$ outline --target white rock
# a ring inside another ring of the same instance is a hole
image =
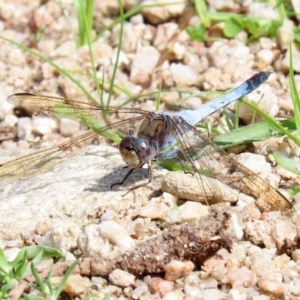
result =
[[[68,276],[67,281],[65,285],[63,290],[70,296],[73,298],[73,297],[78,296],[84,293],[91,285],[91,281],[86,277],[84,277],[78,274],[70,274],[72,275]]]
[[[276,10],[267,3],[262,3],[254,2],[249,5],[249,15],[260,19],[277,20],[279,18],[277,10]]]
[[[32,120],[32,132],[36,134],[43,135],[51,133],[55,130],[57,129],[57,121],[50,117],[42,115],[41,115],[34,117]]]
[[[60,119],[59,130],[61,135],[66,137],[70,136],[75,133],[77,133],[80,129],[80,123],[77,121],[70,119],[66,118],[62,118]]]
[[[141,295],[147,292],[148,292],[148,288],[147,284],[146,284],[143,282],[137,286],[133,291],[132,294],[132,298],[135,299],[140,299]]]
[[[13,151],[17,149],[17,143],[9,140],[5,140],[7,141],[3,141],[1,145],[1,148],[6,150]]]
[[[219,289],[207,289],[202,291],[203,295],[203,300],[210,300],[212,299],[217,300],[221,299],[221,293]]]
[[[124,271],[119,269],[116,269],[110,273],[109,276],[109,281],[114,284],[118,286],[125,287],[132,286],[134,285],[135,277],[135,276]]]
[[[78,239],[78,245],[81,250],[86,256],[95,257],[119,257],[123,253],[131,249],[135,246],[135,243],[126,230],[115,222],[113,221],[105,221],[98,225],[92,225],[86,226],[82,233],[80,235]]]
[[[172,224],[177,223],[182,223],[200,219],[203,216],[207,215],[209,211],[209,207],[196,202],[186,201],[186,202],[177,208],[170,211],[166,220],[168,222]]]
[[[145,47],[144,47],[139,51],[138,51],[134,58],[131,68],[130,80],[137,84],[144,85],[148,84],[150,80],[150,76],[155,67],[156,63],[157,63],[160,56],[159,52],[153,47],[149,46]]]
[[[226,68],[227,72],[229,64],[234,66],[232,70],[229,74],[233,74],[238,66],[251,68],[253,64],[253,60],[254,58],[252,53],[251,55],[249,48],[244,45],[240,42],[235,40],[228,41],[222,41],[214,42],[208,50],[208,57],[212,64],[212,66],[218,69]]]
[[[287,18],[285,18],[281,27],[277,30],[276,35],[276,39],[279,45],[281,50],[285,50],[289,48],[290,42],[293,41],[293,31],[295,27],[294,22],[291,20]]]
[[[63,224],[58,225],[54,225],[49,231],[47,231],[45,235],[40,238],[39,244],[42,245],[55,248],[58,249],[64,253],[65,252],[70,251],[75,248],[77,247],[77,239],[80,233],[80,229],[78,225],[69,223],[67,224],[61,223]]]
[[[183,3],[175,4],[170,0],[165,1],[163,0],[151,0],[146,2],[148,5],[153,4],[153,7],[146,8],[142,10],[142,13],[145,18],[152,24],[159,24],[164,22],[172,18],[175,18],[179,16],[183,13],[185,6]],[[168,3],[168,2],[172,5],[167,5],[161,6],[158,4],[163,3]]]
[[[283,220],[278,222],[273,226],[272,231],[272,235],[276,242],[277,246],[279,250],[284,246],[286,245],[286,241],[288,241],[292,243],[292,247],[297,245],[298,237],[296,227],[294,224],[287,220]]]
[[[260,50],[257,54],[257,57],[259,61],[260,61],[266,65],[271,65],[272,62],[274,58],[274,52],[272,50],[268,49],[264,49]]]
[[[300,52],[296,47],[292,45],[292,50],[293,58],[292,56],[293,62],[293,67],[295,72],[300,72]],[[281,65],[282,71],[284,71],[285,72],[289,70],[290,52],[290,49],[288,48],[286,53],[282,61],[282,67]]]
[[[28,140],[31,135],[32,131],[32,122],[31,118],[27,117],[23,117],[18,119],[17,132],[18,138],[22,140]]]
[[[200,300],[204,299],[203,292],[199,287],[190,285],[189,284],[185,284],[184,286],[184,290],[186,297],[190,297],[191,299],[195,299]],[[213,299],[215,298],[210,298]]]
[[[263,84],[254,91],[246,96],[245,95],[245,99],[251,103],[256,105],[262,110],[272,117],[275,117],[278,113],[279,111],[278,98],[271,88],[268,84]],[[254,121],[259,121],[263,119],[262,117],[257,114],[255,114],[255,118],[253,118],[253,110],[252,110],[245,105],[242,104],[239,112],[242,119],[249,123]]]
[[[194,70],[189,66],[181,64],[182,63],[172,63],[170,67],[171,74],[174,80],[178,86],[191,86],[197,84],[197,81],[198,77]]]
[[[11,114],[6,114],[8,115],[5,115],[4,119],[1,123],[2,126],[5,127],[12,127],[16,125],[18,121],[18,119],[15,115]]]
[[[59,47],[54,50],[50,53],[50,55],[52,58],[61,57],[67,57],[73,54],[76,50],[76,46],[74,41],[72,40],[70,40],[63,43],[64,44],[59,45]]]

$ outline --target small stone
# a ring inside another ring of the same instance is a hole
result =
[[[110,273],[109,276],[109,281],[115,285],[123,287],[133,286],[135,281],[135,276],[124,271],[119,269],[116,269]]]
[[[184,262],[176,260],[172,260],[166,265],[164,267],[165,274],[164,279],[172,281],[174,281],[180,278],[185,277],[190,273],[191,273],[194,268],[194,264],[192,262],[188,261]]]
[[[261,50],[257,53],[257,57],[259,61],[261,61],[264,65],[268,66],[269,64],[270,66],[274,58],[274,54],[272,50],[268,49],[263,49]]]
[[[209,211],[209,207],[200,203],[188,201],[186,201],[186,202],[177,208],[175,209],[170,210],[170,211],[166,220],[169,223],[173,224],[178,223],[182,223],[200,219],[203,215],[204,216],[208,215]]]
[[[300,261],[300,249],[297,249],[292,252],[292,257],[295,262]]]
[[[277,247],[280,251],[284,251],[288,253],[292,253],[297,247],[298,240],[298,236],[297,232],[296,227],[294,224],[287,220],[283,220],[278,222],[273,226],[272,231],[272,235],[276,242]]]
[[[78,296],[82,294],[88,289],[91,284],[91,282],[87,277],[83,277],[78,274],[74,274],[76,275],[70,275],[67,280],[64,290],[70,297],[73,297]]]
[[[160,56],[159,52],[153,47],[148,46],[143,48],[135,55],[135,57],[131,67],[130,79],[133,83],[138,84],[144,86],[148,84],[149,84],[151,77],[152,71],[153,71]]]
[[[64,253],[73,249],[77,247],[77,241],[80,231],[80,230],[79,226],[74,223],[66,223],[68,224],[61,223],[61,225],[55,225],[42,236],[40,240],[40,245],[42,245],[58,249],[62,252]]]
[[[135,245],[134,240],[130,237],[128,232],[120,225],[113,221],[105,221],[98,225],[89,225],[85,227],[83,231],[80,235],[78,239],[78,246],[85,256],[94,257],[110,257],[108,258],[119,257],[123,253],[132,249]]]
[[[267,292],[278,296],[280,295],[284,295],[285,291],[285,289],[283,283],[266,279],[260,279],[257,284],[259,288],[265,292]]]
[[[137,286],[132,292],[132,298],[135,299],[140,299],[141,295],[142,295],[147,292],[148,292],[148,286],[143,282]]]
[[[158,277],[153,277],[151,279],[149,287],[152,294],[161,293],[164,295],[165,294],[172,291],[174,288],[175,283],[172,281],[168,281]]]
[[[198,77],[197,75],[192,68],[186,65],[184,65],[180,63],[172,63],[170,67],[170,69],[173,79],[179,87],[180,86],[189,86],[196,85],[197,83]]]
[[[293,42],[293,31],[295,27],[294,22],[288,18],[285,18],[281,27],[277,30],[276,35],[276,39],[279,45],[281,50],[286,50],[288,49],[291,42],[292,40]]]
[[[53,118],[46,116],[41,115],[34,117],[32,121],[32,132],[39,135],[43,135],[52,133],[53,131],[57,129],[57,122]]]
[[[184,10],[185,6],[183,3],[176,4],[172,3],[172,1],[173,0],[169,0],[166,2],[163,1],[165,0],[152,0],[147,2],[148,5],[152,4],[153,6],[154,7],[144,8],[142,11],[143,16],[152,24],[156,25],[162,23],[166,22],[172,18],[177,18],[175,17],[181,16]],[[173,4],[171,5],[167,5],[161,6],[158,4],[162,3],[168,3],[168,2]]]
[[[217,300],[221,300],[221,291],[218,289],[207,289],[202,291],[203,296],[203,300],[210,300],[212,299]]]
[[[28,140],[32,132],[32,122],[31,118],[27,117],[23,117],[18,119],[17,132],[18,138],[22,140]]]
[[[18,118],[14,115],[10,114],[6,114],[8,115],[5,115],[4,119],[1,123],[1,126],[4,127],[14,127],[18,122]]]
[[[279,110],[278,99],[277,95],[272,91],[271,87],[267,84],[263,84],[251,93],[244,98],[251,103],[256,105],[270,116],[274,117],[278,114]],[[239,112],[239,116],[248,123],[252,122],[256,122],[262,120],[262,116],[261,118],[257,113],[253,121],[253,110],[246,106],[242,104]]]
[[[36,225],[35,232],[40,235],[44,235],[49,229],[51,224],[50,223],[50,222],[46,220],[43,220],[39,221]]]
[[[76,50],[76,46],[73,40],[70,40],[63,43],[64,44],[59,45],[59,47],[54,50],[50,53],[50,56],[53,58],[62,57],[66,57],[72,55]]]
[[[70,119],[65,118],[61,118],[60,120],[59,131],[60,132],[62,136],[68,137],[73,135],[73,134],[78,132],[80,129],[80,123],[77,121]]]
[[[253,286],[256,282],[256,276],[254,272],[243,266],[241,268],[228,272],[227,277],[228,275],[228,282],[234,287],[242,286],[247,288],[248,287]]]

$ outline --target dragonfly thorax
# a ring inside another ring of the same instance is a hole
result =
[[[151,152],[153,152],[153,148],[149,145],[148,141],[142,138],[136,138],[132,135],[129,135],[121,140],[121,142],[119,148],[120,153],[124,161],[130,168],[135,169],[139,168],[146,162],[147,162],[153,158],[154,153]]]

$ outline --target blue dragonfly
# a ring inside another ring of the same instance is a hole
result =
[[[32,107],[41,109],[57,117],[65,117],[79,120],[88,126],[90,130],[57,146],[44,149],[8,162],[0,166],[0,182],[14,181],[47,171],[69,159],[76,154],[76,150],[96,140],[100,143],[105,139],[110,139],[117,142],[121,132],[123,136],[119,144],[120,153],[129,170],[122,181],[112,184],[111,188],[124,183],[133,171],[141,168],[146,164],[148,169],[148,182],[152,181],[153,173],[151,162],[157,161],[178,160],[185,172],[185,166],[189,167],[187,172],[192,172],[202,190],[207,194],[206,203],[214,202],[213,197],[222,198],[223,191],[218,184],[211,181],[207,184],[205,177],[216,179],[225,183],[237,192],[235,198],[239,201],[239,193],[246,193],[255,199],[256,206],[262,211],[282,210],[289,213],[293,210],[292,205],[286,198],[262,179],[214,144],[211,140],[195,128],[195,125],[214,112],[227,105],[252,92],[268,79],[270,72],[264,71],[258,73],[230,92],[203,105],[198,110],[183,110],[177,113],[165,112],[160,113],[122,107],[109,107],[49,96],[41,96],[23,93],[15,94],[8,97],[8,101],[17,106]],[[103,125],[108,116],[110,116],[108,124]],[[227,170],[220,173],[220,169]]]

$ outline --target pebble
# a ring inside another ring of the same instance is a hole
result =
[[[151,80],[151,76],[150,76],[160,56],[159,52],[153,47],[149,46],[145,47],[143,47],[135,56],[133,61],[131,67],[130,79],[133,83],[138,84],[143,86],[149,84],[150,80]]]
[[[65,118],[61,118],[59,124],[59,131],[61,135],[67,137],[71,136],[75,133],[77,133],[80,129],[81,124],[77,121]]]
[[[283,283],[266,279],[260,279],[257,284],[259,288],[263,291],[279,296],[283,296],[285,292],[285,288],[283,284]]]
[[[65,286],[63,290],[71,297],[79,296],[80,295],[84,293],[92,284],[90,280],[86,277],[83,277],[78,274],[74,274],[76,275],[70,275],[67,279],[66,285]],[[61,276],[58,281],[59,284],[61,282],[63,278]],[[52,282],[52,277],[51,280]]]
[[[243,266],[240,268],[235,270],[229,271],[227,275],[228,279],[228,284],[229,282],[232,286],[233,287],[237,287],[242,286],[248,288],[246,287],[254,286],[254,285],[256,282],[256,276],[254,272]]]
[[[133,291],[131,296],[132,296],[133,299],[140,299],[141,296],[149,290],[147,285],[143,282],[141,282]]]
[[[32,132],[38,135],[44,135],[49,134],[58,129],[57,122],[56,120],[50,117],[42,115],[38,115],[32,119]]]
[[[94,257],[110,257],[108,258],[119,257],[123,253],[132,249],[135,245],[134,240],[130,237],[128,232],[120,225],[113,221],[104,221],[97,225],[95,224],[86,226],[79,236],[78,241],[78,246],[85,256]]]
[[[39,243],[42,245],[49,247],[55,248],[64,253],[71,250],[76,248],[77,246],[77,239],[79,235],[80,231],[80,230],[79,226],[71,222],[67,223],[62,223],[57,225],[53,225],[53,227],[44,234],[40,239]]]
[[[191,273],[194,268],[194,264],[192,262],[188,261],[184,262],[176,260],[173,260],[171,261],[163,267],[165,272],[165,274],[164,279],[167,280],[171,281],[175,281],[180,278],[185,277],[190,273]]]
[[[257,54],[257,56],[258,60],[262,62],[266,67],[272,63],[274,58],[274,52],[272,50],[268,49],[261,49]]]
[[[166,219],[167,222],[172,224],[179,223],[189,222],[191,221],[200,219],[202,216],[206,216],[209,212],[209,207],[200,203],[188,201],[186,201],[186,202],[179,206],[178,208],[170,210],[168,215]]]
[[[109,276],[109,281],[114,284],[121,287],[126,287],[133,286],[135,281],[135,276],[124,271],[119,269],[116,269],[110,273]]]
[[[287,220],[283,220],[278,222],[272,227],[272,237],[275,239],[277,247],[279,250],[283,250],[283,248],[289,253],[296,249],[298,241],[298,236],[297,232],[296,227],[294,224]]]
[[[17,134],[19,139],[26,141],[30,138],[32,131],[33,127],[33,123],[31,118],[27,117],[23,117],[18,119],[17,130]]]
[[[244,97],[249,102],[258,106],[259,108],[272,117],[274,117],[278,114],[279,110],[278,99],[277,95],[274,93],[269,85],[265,83],[263,84],[250,94]],[[240,117],[248,123],[261,121],[262,117],[257,114],[253,115],[253,111],[245,105],[241,105],[239,113],[240,113]]]
[[[196,85],[198,79],[197,75],[194,70],[190,67],[186,65],[184,65],[180,63],[172,63],[170,66],[171,76],[172,74],[173,79],[178,86],[180,87]]]
[[[281,27],[277,30],[276,35],[276,39],[281,49],[282,50],[286,50],[288,49],[290,44],[293,40],[293,31],[295,27],[294,22],[289,19],[285,18]]]
[[[179,16],[183,13],[185,6],[183,3],[172,3],[172,0],[167,0],[169,1],[164,2],[164,0],[152,0],[147,2],[148,5],[152,4],[154,6],[152,7],[147,7],[142,10],[142,13],[146,20],[150,23],[156,25],[162,23],[171,19],[171,18],[175,18]],[[158,4],[164,3],[168,3],[168,2],[173,5],[167,5],[161,6]]]
[[[163,295],[168,293],[169,292],[173,291],[175,283],[172,281],[165,280],[161,278],[157,277],[153,277],[150,281],[149,288],[152,294],[160,293],[163,294]]]

